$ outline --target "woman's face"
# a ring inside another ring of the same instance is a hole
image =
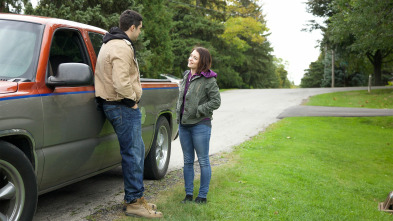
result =
[[[191,69],[197,70],[195,69],[197,69],[200,57],[199,53],[195,50],[190,54],[190,56],[188,60],[188,67]]]

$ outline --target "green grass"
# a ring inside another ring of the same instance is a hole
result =
[[[369,94],[367,90],[357,91],[340,92],[325,94],[318,95],[310,98],[310,99],[307,105],[320,106],[326,106],[349,107],[376,108],[381,109],[393,109],[393,87],[388,89],[380,89],[372,90]]]
[[[220,91],[220,93],[231,90],[237,90],[234,88],[231,88],[227,89],[222,89],[218,90]]]
[[[160,193],[156,202],[160,211],[164,212],[164,220],[393,220],[392,214],[378,211],[378,203],[385,200],[389,192],[393,190],[393,117],[336,118],[332,117],[296,117],[280,120],[252,139],[236,147],[234,151],[222,155],[229,159],[229,163],[219,167],[213,167],[212,178],[207,205],[181,204],[180,202],[184,197],[184,188],[182,183],[177,184],[167,191]],[[355,100],[357,96],[367,96],[359,92],[350,97]],[[196,196],[199,182],[197,177],[194,194]],[[380,96],[386,96],[386,92],[378,92]],[[335,98],[346,97],[336,93]],[[127,217],[122,220],[132,220]]]

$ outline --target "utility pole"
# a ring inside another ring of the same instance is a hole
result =
[[[331,87],[333,88],[335,87],[334,82],[335,84],[335,66],[334,68],[335,58],[334,51],[332,48],[332,80]]]

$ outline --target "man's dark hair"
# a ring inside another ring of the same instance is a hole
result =
[[[206,72],[211,68],[212,62],[212,58],[210,53],[208,50],[208,49],[201,47],[194,47],[192,51],[191,52],[195,50],[199,53],[200,57],[200,58],[196,71],[196,73]]]
[[[119,28],[124,31],[126,31],[133,25],[135,25],[135,27],[139,27],[143,19],[141,15],[137,12],[132,10],[126,10],[120,15],[119,24]]]

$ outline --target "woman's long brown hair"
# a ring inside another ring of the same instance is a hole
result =
[[[210,53],[208,50],[208,49],[201,47],[194,47],[191,52],[195,50],[199,53],[200,59],[199,57],[199,62],[196,71],[196,73],[206,72],[211,68],[212,62],[212,58]]]

